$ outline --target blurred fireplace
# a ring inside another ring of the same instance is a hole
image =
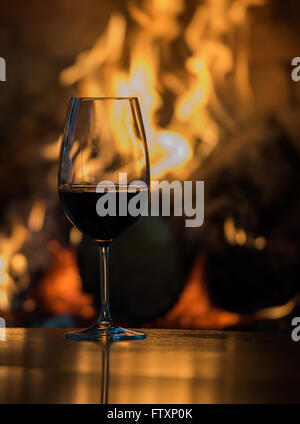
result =
[[[299,33],[296,18],[299,7],[297,1],[258,1],[214,1],[192,2],[177,0],[147,0],[128,3],[116,1],[103,5],[94,0],[89,0],[83,9],[80,1],[69,2],[55,0],[50,8],[35,0],[25,7],[11,2],[2,8],[2,56],[6,57],[8,85],[1,86],[1,134],[3,139],[2,194],[3,203],[0,248],[0,311],[14,323],[38,324],[53,316],[73,316],[77,323],[92,320],[96,312],[92,297],[82,291],[82,276],[85,282],[84,290],[97,296],[96,273],[87,273],[91,260],[83,251],[83,245],[91,252],[90,248],[66,222],[58,203],[56,192],[56,162],[62,125],[69,96],[136,95],[140,98],[151,155],[153,179],[206,180],[206,225],[195,231],[184,229],[181,220],[151,221],[157,238],[129,246],[138,258],[139,250],[153,258],[139,270],[140,287],[127,281],[124,288],[118,286],[118,252],[123,256],[122,265],[130,275],[136,265],[128,260],[120,241],[114,260],[112,295],[119,318],[135,323],[182,327],[217,328],[254,323],[258,318],[256,311],[273,305],[286,304],[274,317],[288,314],[294,304],[290,302],[299,289],[292,275],[298,272],[298,175],[299,139],[298,134],[299,88],[291,81],[289,63],[297,54]],[[141,305],[123,305],[120,300],[127,290]],[[147,225],[144,220],[132,234],[147,236]],[[151,274],[152,282],[146,279],[147,268],[157,266],[157,274]],[[147,308],[147,300],[156,306]],[[152,254],[156,248],[161,258]]]

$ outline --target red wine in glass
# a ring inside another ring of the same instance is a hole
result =
[[[82,232],[98,243],[100,255],[101,272],[100,276],[101,298],[101,306],[99,319],[93,326],[89,328],[67,333],[65,337],[72,340],[108,340],[112,341],[145,338],[145,333],[130,330],[115,325],[110,315],[108,296],[108,256],[111,243],[138,220],[140,214],[130,213],[130,202],[139,192],[143,191],[147,199],[150,182],[149,159],[147,144],[138,99],[134,97],[106,97],[102,98],[72,98],[68,110],[62,140],[59,164],[58,189],[61,202],[67,216],[73,224]],[[114,208],[99,213],[98,202],[104,199],[104,195],[108,205],[112,204]],[[126,175],[127,184],[119,184],[119,174]],[[108,190],[98,190],[103,182],[109,183]],[[124,214],[124,206],[128,213]]]

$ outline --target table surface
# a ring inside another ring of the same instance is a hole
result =
[[[0,341],[0,403],[181,403],[254,403],[269,402],[273,403],[300,402],[300,343],[292,342],[290,335],[256,333],[190,330],[146,330],[147,338],[143,340],[117,342],[109,344],[89,342],[65,341],[63,335],[64,329],[6,329],[6,341]]]

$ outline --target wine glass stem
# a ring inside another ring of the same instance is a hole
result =
[[[108,279],[108,270],[109,250],[109,246],[102,245],[101,243],[98,243],[100,255],[100,279],[101,297],[101,301],[100,316],[97,324],[104,326],[112,324],[112,320],[110,315],[109,306],[109,302],[108,298],[109,294]]]

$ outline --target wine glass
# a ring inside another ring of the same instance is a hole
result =
[[[148,150],[139,103],[136,97],[75,97],[71,99],[66,119],[62,140],[59,163],[58,189],[61,202],[68,218],[79,230],[97,242],[100,254],[100,263],[101,307],[99,321],[89,328],[65,334],[66,339],[81,340],[117,340],[140,339],[147,336],[143,333],[122,328],[115,325],[110,316],[108,296],[109,289],[108,276],[108,258],[110,245],[118,236],[135,223],[146,206],[149,192],[150,179]]]

